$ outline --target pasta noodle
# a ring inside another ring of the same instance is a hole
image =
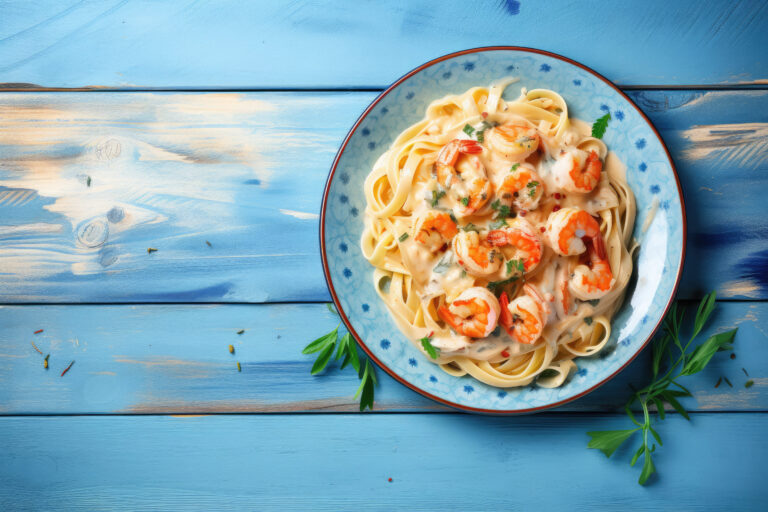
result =
[[[361,250],[374,268],[374,286],[401,330],[426,357],[452,376],[468,375],[489,385],[504,388],[536,384],[543,387],[560,387],[576,368],[575,358],[595,355],[604,348],[611,334],[611,319],[621,305],[632,272],[634,243],[631,239],[635,216],[635,197],[626,182],[624,166],[602,141],[591,136],[588,124],[569,117],[567,104],[557,92],[543,89],[525,91],[514,101],[503,100],[502,91],[515,80],[507,79],[487,88],[478,86],[458,95],[450,95],[429,104],[425,118],[403,131],[375,163],[363,186],[367,204]]]

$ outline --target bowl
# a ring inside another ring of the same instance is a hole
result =
[[[668,151],[652,123],[620,89],[598,73],[577,62],[546,51],[519,47],[484,47],[448,54],[415,68],[387,88],[365,110],[352,127],[335,157],[323,195],[320,223],[320,242],[323,268],[331,296],[344,323],[366,354],[394,379],[429,398],[464,411],[503,414],[528,413],[555,407],[583,396],[615,376],[637,356],[653,336],[671,304],[680,279],[685,250],[686,221],[680,183]],[[612,118],[603,140],[627,166],[627,181],[637,197],[637,214],[634,237],[642,242],[636,254],[633,276],[623,305],[613,318],[611,339],[598,355],[576,359],[578,368],[560,388],[525,387],[504,389],[489,386],[469,377],[451,377],[427,359],[400,331],[373,287],[373,266],[363,257],[360,247],[365,201],[362,184],[378,156],[389,147],[399,133],[423,117],[429,103],[448,94],[459,94],[474,86],[486,86],[509,75],[520,79],[505,91],[505,99],[517,98],[521,87],[553,89],[565,97],[571,117],[592,121],[610,111]]]

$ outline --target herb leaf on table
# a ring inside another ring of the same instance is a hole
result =
[[[633,394],[625,406],[625,411],[636,428],[625,430],[595,431],[587,432],[590,437],[588,448],[597,449],[609,457],[625,442],[637,432],[641,433],[641,444],[629,463],[633,467],[643,455],[643,465],[638,483],[644,485],[656,470],[652,457],[656,447],[655,442],[662,447],[662,439],[654,428],[649,406],[655,404],[659,421],[665,419],[664,402],[668,403],[673,409],[686,419],[690,420],[688,413],[679,401],[679,397],[692,396],[689,390],[678,382],[679,378],[694,374],[705,368],[717,351],[732,350],[732,345],[737,329],[712,335],[707,340],[693,348],[690,347],[703,328],[715,307],[715,292],[713,291],[702,300],[698,308],[690,338],[683,344],[680,332],[685,312],[675,303],[665,319],[663,334],[655,339],[652,346],[652,379],[649,385]],[[643,412],[642,422],[637,419],[632,409],[635,403],[639,404]],[[669,361],[666,365],[662,367],[662,361]]]
[[[332,359],[336,361],[342,360],[339,369],[344,369],[347,365],[351,365],[357,373],[361,381],[360,385],[354,397],[356,399],[360,398],[360,412],[367,408],[372,411],[374,398],[374,389],[377,383],[374,367],[367,358],[362,365],[355,340],[349,333],[345,333],[339,341],[338,336],[338,330],[341,324],[338,324],[335,329],[308,344],[302,351],[303,354],[319,353],[311,369],[311,374],[316,375],[325,369]],[[331,303],[327,303],[328,310],[334,314],[338,314]]]

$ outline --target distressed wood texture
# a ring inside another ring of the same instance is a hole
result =
[[[0,302],[232,302],[323,301],[329,298],[320,267],[317,237],[317,222],[321,191],[336,150],[347,130],[375,93],[10,93],[0,94]],[[677,163],[686,197],[689,226],[689,254],[680,296],[695,297],[716,287],[721,298],[768,299],[768,239],[764,199],[768,193],[768,91],[632,91],[631,95],[657,124]],[[362,194],[349,205],[363,211]]]
[[[309,375],[314,356],[302,356],[301,349],[310,341],[333,328],[339,319],[322,304],[309,305],[129,306],[4,306],[0,312],[0,414],[39,414],[124,413],[133,414],[357,411],[359,405],[353,396],[359,381],[351,369],[327,371],[325,375]],[[706,334],[738,326],[734,361],[726,353],[718,354],[707,369],[684,382],[696,397],[684,403],[693,411],[751,411],[768,409],[768,332],[768,303],[749,304],[728,302],[719,304]],[[624,372],[597,391],[558,410],[573,411],[614,411],[622,408],[630,393],[629,385],[644,387],[650,373],[650,354],[647,350]],[[379,370],[380,384],[376,392],[375,411],[450,411],[395,382]],[[32,340],[44,354],[51,353],[49,370],[43,369],[43,357],[29,344]],[[748,371],[755,384],[747,390],[742,366]],[[439,378],[445,375],[425,361],[420,361]],[[77,362],[63,378],[59,375],[72,359]],[[726,377],[734,387],[723,382],[715,388],[720,377]],[[238,373],[235,362],[241,362],[242,371]],[[230,343],[235,349],[234,355],[227,350]]]
[[[659,472],[649,489],[635,484],[641,468],[627,464],[639,440],[632,439],[609,460],[600,452],[586,449],[588,430],[628,428],[626,417],[557,415],[514,418],[499,418],[464,415],[295,415],[268,416],[0,418],[3,460],[0,466],[0,506],[6,510],[102,509],[117,510],[212,510],[235,509],[262,510],[605,510],[763,510],[768,493],[760,466],[768,455],[768,445],[763,438],[768,427],[768,414],[695,414],[690,424],[676,415],[657,426],[664,443],[653,456]]]
[[[85,2],[48,0],[41,2],[0,2],[0,80],[12,88],[32,84],[47,87],[283,88],[384,87],[408,70],[445,53],[487,45],[523,45],[558,52],[591,66],[621,85],[768,84],[768,62],[755,53],[768,47],[768,5],[760,0],[736,2],[709,0],[618,2],[608,8],[599,0],[540,2],[528,0],[487,1],[469,6],[465,1],[373,2],[298,1],[286,2],[196,2],[177,0],[165,2],[114,0]]]

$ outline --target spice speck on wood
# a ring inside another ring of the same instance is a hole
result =
[[[242,335],[245,331],[246,330],[242,329],[238,331],[237,332],[238,335]]]
[[[147,249],[147,253],[150,254],[154,252],[157,252],[158,250],[157,248],[153,248],[151,247]]]
[[[45,331],[42,329],[40,329],[36,331],[35,330],[34,334],[39,334]]]
[[[229,353],[234,354],[235,350],[233,346],[233,345],[230,344],[228,347]]]
[[[237,363],[237,368],[238,372],[241,372],[241,365],[238,361]]]

